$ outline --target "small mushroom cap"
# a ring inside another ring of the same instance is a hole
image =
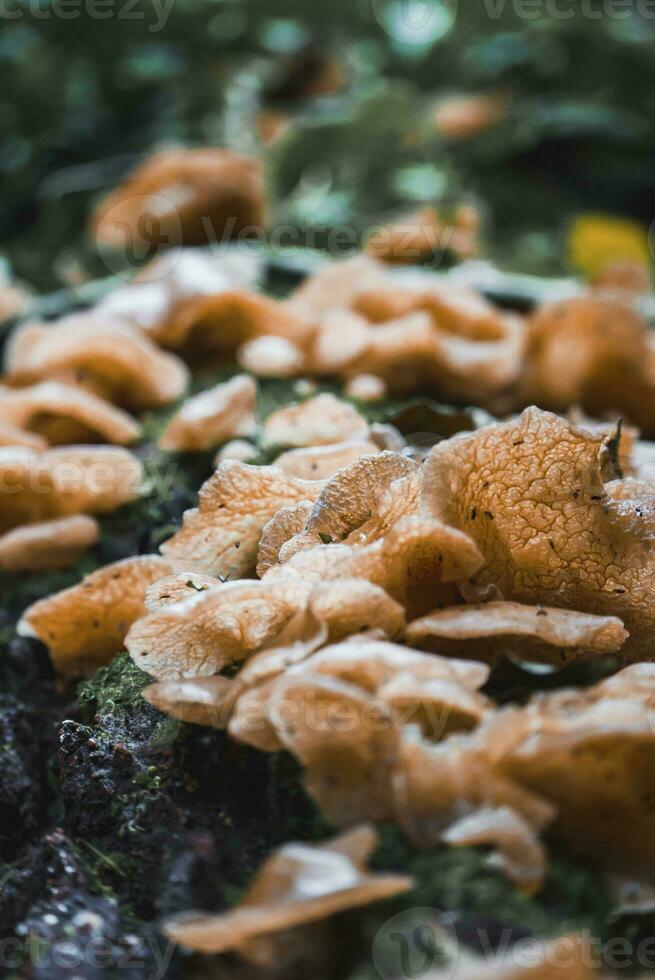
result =
[[[0,448],[0,483],[2,487],[2,509],[0,513],[0,531],[21,525],[84,512],[99,513],[108,512],[135,498],[142,480],[141,463],[128,451],[118,447],[85,446],[57,448],[38,453],[22,448]]]
[[[515,655],[524,660],[543,660],[561,665],[579,656],[615,653],[629,636],[617,617],[600,616],[562,609],[500,601],[484,603],[478,606],[460,606],[438,610],[412,622],[407,628],[406,637],[410,643],[446,653],[456,652],[492,662],[504,655]]]
[[[101,568],[87,576],[78,584],[34,603],[24,612],[17,628],[19,635],[39,638],[49,649],[56,670],[67,677],[91,672],[107,662],[124,647],[124,640],[130,625],[143,613],[146,588],[153,582],[169,573],[170,567],[167,562],[157,556],[147,555],[122,560]]]
[[[198,149],[172,149],[153,154],[128,176],[123,183],[100,202],[92,217],[91,229],[98,244],[114,248],[130,248],[135,236],[139,242],[144,237],[140,229],[144,219],[157,218],[160,239],[156,244],[199,244],[234,237],[247,228],[261,228],[265,222],[265,206],[261,164],[253,158],[226,149],[202,148]]]
[[[255,428],[255,407],[257,390],[255,381],[248,376],[240,375],[224,383],[217,385],[186,401],[169,422],[158,443],[161,449],[179,451],[207,451],[233,437],[251,435]]]
[[[262,336],[253,338],[242,345],[237,352],[237,362],[245,369],[259,377],[278,378],[288,378],[297,377],[305,368],[305,356],[302,350],[290,340],[284,337],[272,336]]]
[[[375,634],[381,636],[394,636],[402,631],[404,624],[403,610],[381,590],[365,582],[343,580],[338,583],[321,583],[312,589],[305,607],[298,611],[274,641],[249,660],[238,675],[238,682],[244,692],[236,703],[230,731],[233,736],[265,751],[271,751],[280,748],[279,738],[268,714],[269,700],[276,692],[269,682],[294,666],[300,664],[327,641],[334,642],[354,633],[361,633],[375,625]]]
[[[107,513],[135,499],[142,481],[142,468],[139,459],[125,448],[105,446],[69,446],[50,449],[41,456],[42,463],[50,469],[65,512],[76,512]]]
[[[97,521],[85,515],[76,515],[47,521],[35,523],[15,528],[0,537],[0,568],[6,571],[38,571],[69,567],[74,564],[88,548],[98,540],[100,531]]]
[[[139,410],[162,406],[179,397],[188,385],[188,370],[176,356],[161,351],[142,333],[123,321],[104,319],[90,312],[66,317],[52,324],[25,324],[11,334],[6,353],[6,366],[10,383],[23,385],[47,379],[70,381],[77,383],[110,401],[134,410]]]
[[[138,667],[160,680],[173,680],[186,677],[207,676],[243,659],[278,634],[298,609],[304,606],[310,585],[302,589],[297,583],[277,582],[237,581],[207,589],[148,613],[133,623],[126,637],[125,646]]]
[[[525,345],[525,326],[520,319],[499,312],[478,293],[460,286],[440,284],[429,288],[409,282],[402,287],[360,294],[356,308],[369,319],[379,324],[371,333],[371,342],[358,368],[383,377],[394,390],[407,390],[421,381],[437,386],[443,396],[465,398],[479,403],[505,390],[517,381],[522,367]]]
[[[270,446],[300,447],[326,445],[359,438],[366,439],[369,431],[368,423],[352,406],[330,394],[321,394],[302,403],[277,410],[269,416],[264,426],[263,440],[265,445]]]
[[[289,667],[303,660],[328,641],[329,627],[327,620],[315,614],[311,595],[307,605],[296,612],[276,638],[262,650],[249,659],[239,673],[238,682],[242,692],[251,687],[256,686],[268,681],[282,673]]]
[[[434,447],[423,468],[422,501],[426,510],[472,537],[484,556],[484,566],[474,578],[479,587],[495,586],[505,599],[532,604],[539,603],[621,619],[630,634],[621,649],[621,655],[633,660],[649,654],[655,611],[652,598],[652,555],[648,540],[650,521],[644,520],[645,535],[642,539],[638,519],[630,530],[614,513],[601,476],[604,440],[549,413],[531,407],[516,420],[485,427],[470,435],[457,436]]]
[[[650,292],[652,287],[652,277],[649,263],[635,259],[625,259],[608,262],[593,278],[591,284],[595,292],[619,294],[628,297],[636,297]]]
[[[312,374],[333,375],[343,372],[365,355],[370,342],[371,329],[366,319],[354,311],[337,308],[325,312],[319,322],[308,356],[308,367]]]
[[[328,624],[330,638],[334,641],[343,637],[373,629],[388,637],[395,637],[405,630],[405,618],[402,606],[391,598],[382,588],[368,581],[356,579],[341,579],[318,584],[311,593],[311,608],[316,618]]]
[[[331,477],[339,470],[366,455],[378,453],[378,446],[370,440],[352,440],[333,444],[288,450],[275,459],[274,464],[289,475],[302,479],[321,480]]]
[[[322,486],[321,481],[302,481],[287,476],[275,467],[251,466],[231,459],[221,463],[214,474],[201,488],[199,494],[199,508],[185,512],[182,528],[162,545],[162,554],[180,571],[192,570],[233,580],[253,573],[257,560],[257,550],[264,525],[283,507],[305,500],[314,500]]]
[[[86,442],[107,442],[125,446],[139,438],[140,426],[131,416],[104,400],[78,387],[52,382],[44,382],[21,389],[12,389],[0,385],[0,421],[41,434],[51,444],[60,444]]]
[[[499,869],[518,887],[529,894],[537,890],[544,878],[547,860],[545,850],[527,821],[520,814],[508,807],[483,807],[457,820],[442,835],[443,842],[456,846],[492,846],[497,849],[491,856],[490,865]]]
[[[565,690],[533,697],[525,707],[491,710],[477,729],[468,736],[455,736],[432,746],[406,729],[401,737],[393,782],[398,818],[413,838],[425,845],[441,838],[457,844],[487,843],[495,848],[500,867],[524,888],[537,888],[543,876],[544,861],[538,858],[537,837],[551,822],[553,835],[566,841],[576,852],[642,880],[652,882],[655,872],[655,849],[646,828],[652,819],[654,734],[652,725],[654,665],[639,663],[590,688]],[[510,810],[519,820],[498,814],[498,810]]]
[[[365,863],[376,845],[377,838],[372,828],[363,825],[321,845],[290,843],[278,849],[264,864],[252,882],[241,904],[237,909],[218,915],[189,914],[170,919],[164,924],[164,932],[170,938],[192,949],[207,953],[216,953],[232,949],[237,950],[248,960],[255,951],[254,942],[257,938],[281,932],[326,918],[338,912],[372,903],[409,890],[413,880],[405,876],[371,873],[365,870]],[[271,965],[280,966],[280,952],[274,943],[271,947]]]
[[[345,387],[345,394],[350,398],[365,402],[374,402],[383,399],[387,393],[387,387],[383,379],[372,374],[362,373],[350,378]]]

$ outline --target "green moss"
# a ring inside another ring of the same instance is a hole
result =
[[[489,867],[485,850],[478,848],[453,848],[443,845],[426,852],[415,850],[395,827],[384,827],[381,836],[381,845],[373,861],[377,867],[411,873],[416,883],[411,895],[402,897],[401,907],[421,906],[453,911],[466,910],[466,914],[488,917],[509,925],[520,926],[539,936],[559,935],[570,929],[588,928],[600,935],[611,911],[611,902],[600,875],[591,868],[556,853],[552,855],[544,888],[535,896],[528,896],[521,893],[496,871]]]
[[[140,692],[151,681],[150,677],[136,666],[126,652],[118,655],[111,663],[97,671],[91,678],[81,683],[78,688],[77,699],[83,715],[92,711],[99,723],[110,715],[123,714],[137,710],[144,704]]]

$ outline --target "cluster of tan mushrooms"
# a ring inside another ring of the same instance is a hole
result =
[[[416,844],[487,845],[500,869],[526,892],[540,888],[547,860],[541,837],[547,829],[580,852],[644,879],[655,873],[655,855],[648,842],[654,802],[655,738],[651,715],[655,669],[647,663],[655,613],[651,592],[653,485],[648,472],[648,445],[633,438],[627,476],[616,475],[619,452],[614,431],[576,425],[533,407],[517,418],[442,441],[422,464],[399,451],[371,450],[364,418],[357,415],[361,455],[345,465],[342,421],[354,411],[329,395],[274,413],[266,425],[279,441],[309,443],[319,430],[323,445],[291,448],[282,455],[306,474],[319,458],[317,479],[291,475],[281,466],[254,466],[226,458],[200,491],[198,509],[186,513],[182,528],[161,546],[162,556],[142,556],[104,567],[70,589],[36,603],[25,612],[19,630],[45,641],[60,672],[74,674],[107,661],[125,645],[137,665],[158,680],[143,692],[148,701],[177,719],[226,729],[232,737],[264,751],[288,750],[302,763],[309,792],[335,827],[395,820]],[[612,652],[629,664],[613,677],[585,691],[565,690],[534,698],[524,707],[497,708],[480,690],[501,655],[557,666]],[[340,442],[326,443],[329,418]]]
[[[236,949],[255,964],[279,959],[278,933],[409,888],[406,878],[369,874],[363,867],[376,839],[369,825],[393,820],[418,845],[486,845],[499,869],[527,893],[539,889],[546,870],[545,831],[567,841],[576,851],[642,879],[655,876],[655,851],[649,830],[655,804],[654,667],[649,664],[654,624],[655,453],[634,428],[588,420],[582,413],[620,412],[650,435],[655,429],[655,361],[647,325],[637,311],[635,285],[609,279],[576,299],[543,307],[527,320],[498,311],[473,292],[424,278],[398,278],[370,255],[328,265],[282,302],[256,292],[251,263],[188,248],[111,293],[93,309],[49,323],[24,323],[10,337],[0,395],[0,567],[37,569],[72,563],[98,536],[97,515],[135,498],[141,479],[141,463],[126,447],[141,436],[135,413],[173,403],[187,392],[190,365],[236,361],[247,371],[181,402],[158,440],[162,451],[218,451],[215,472],[200,489],[198,505],[155,555],[139,555],[99,569],[63,592],[39,600],[24,612],[18,632],[43,640],[62,676],[87,674],[123,649],[156,681],[143,692],[148,702],[177,719],[227,730],[231,737],[266,752],[287,750],[302,764],[307,790],[342,836],[323,846],[288,845],[269,859],[237,912],[169,922],[169,935],[200,951]],[[509,418],[439,442],[424,459],[394,429],[369,425],[354,403],[427,386],[437,397],[482,405]],[[523,707],[498,707],[481,690],[501,657],[553,667],[608,654],[617,655],[624,669],[595,687],[534,697]],[[182,221],[186,241],[195,241],[208,189],[199,156],[181,173],[174,157],[148,165],[96,215],[98,232],[136,222],[132,196],[160,194],[171,171],[186,187],[169,220]],[[342,378],[351,402],[324,393],[272,413],[258,431],[254,376]],[[236,167],[214,189],[213,214],[239,200],[243,224],[264,222],[258,171]],[[252,466],[255,438],[278,456],[272,465]],[[566,977],[592,976],[579,957]],[[544,410],[573,411],[567,419]]]

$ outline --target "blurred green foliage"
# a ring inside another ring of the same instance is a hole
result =
[[[569,216],[590,209],[626,214],[648,224],[655,214],[653,105],[655,5],[598,0],[523,2],[517,0],[335,0],[115,0],[2,0],[0,12],[0,130],[0,235],[16,273],[42,289],[100,271],[85,234],[91,203],[151,149],[172,144],[228,145],[264,156],[277,222],[315,226],[310,243],[326,245],[326,228],[349,225],[357,232],[395,210],[418,202],[471,200],[481,205],[491,254],[508,265],[544,272],[560,265],[560,234]],[[513,96],[508,116],[497,127],[463,143],[443,140],[434,121],[434,102],[445,93],[503,91]],[[256,120],[262,105],[290,114],[295,123],[284,138],[266,147],[258,140]],[[313,74],[327,57],[336,59],[345,84],[333,94],[308,98]]]

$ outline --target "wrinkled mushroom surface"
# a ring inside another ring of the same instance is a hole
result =
[[[321,482],[300,480],[288,476],[275,467],[254,466],[227,459],[200,489],[198,508],[185,512],[182,528],[162,545],[162,554],[179,570],[193,570],[216,576],[229,577],[233,580],[251,574],[257,562],[257,551],[264,526],[282,508],[302,501],[315,499],[321,488]]]

